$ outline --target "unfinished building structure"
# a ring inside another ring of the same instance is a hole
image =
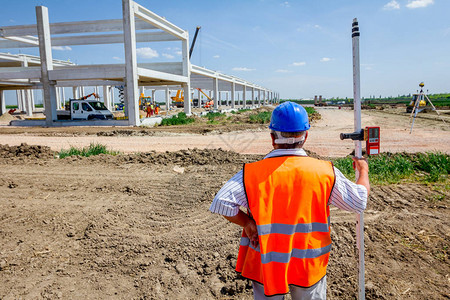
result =
[[[23,90],[34,89],[42,89],[46,121],[35,122],[33,125],[62,126],[98,124],[99,121],[62,122],[57,120],[57,109],[61,107],[57,97],[59,87],[74,87],[74,95],[79,95],[77,87],[90,86],[103,86],[103,93],[106,106],[111,107],[111,86],[124,85],[125,114],[128,120],[110,120],[100,121],[102,125],[128,125],[135,126],[140,124],[139,107],[139,88],[166,89],[166,104],[169,105],[170,99],[168,89],[180,87],[184,90],[184,110],[186,114],[191,115],[191,88],[200,88],[208,89],[214,92],[214,109],[219,107],[220,90],[231,92],[230,106],[235,107],[235,90],[243,91],[243,98],[248,99],[246,92],[251,93],[252,105],[257,98],[259,103],[272,103],[278,99],[278,94],[270,90],[244,80],[192,65],[189,60],[189,33],[135,2],[130,0],[122,0],[123,19],[56,23],[49,23],[48,9],[43,6],[36,6],[36,16],[37,24],[0,27],[0,49],[15,48],[38,47],[40,56],[39,64],[23,64],[17,67],[3,66],[0,61],[0,90],[9,89]],[[109,44],[124,43],[125,64],[80,65],[59,63],[52,58],[52,46]],[[159,42],[161,41],[173,41],[181,43],[181,62],[137,63],[136,42]],[[4,102],[1,91],[0,101]],[[243,107],[248,102],[243,101]]]

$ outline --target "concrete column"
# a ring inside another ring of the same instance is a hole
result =
[[[73,93],[72,97],[73,99],[77,99],[79,98],[78,94],[78,90],[77,87],[72,87],[72,93]]]
[[[201,97],[202,95],[199,88],[198,90],[197,88],[198,103],[198,108],[201,108],[202,106],[202,101]]]
[[[258,92],[258,105],[260,108],[261,104],[261,89],[259,89]]]
[[[109,92],[110,86],[103,86],[103,101],[105,106],[110,110],[111,110],[110,92],[109,94]]]
[[[231,84],[231,108],[235,108],[235,83],[234,80]]]
[[[79,96],[80,98],[86,95],[85,93],[85,89],[84,86],[80,86],[79,89]]]
[[[63,87],[61,87],[61,95],[62,109],[65,109],[66,96],[65,95],[65,88]]]
[[[214,85],[213,83],[214,95],[214,108],[215,110],[218,109],[218,102],[220,101],[218,93],[218,80],[219,79],[215,78],[213,80]]]
[[[99,88],[100,87],[96,86],[94,88],[94,93],[98,95],[99,93]]]
[[[32,101],[31,97],[32,93],[32,90],[28,89],[23,92],[25,92],[26,104],[26,108],[27,116],[30,117],[32,116],[33,112]]]
[[[115,103],[114,92],[114,88],[112,85],[110,88],[110,95],[111,103],[111,107],[113,110],[115,105],[114,101]]]
[[[154,103],[156,104],[155,94],[156,90],[157,89],[152,89],[152,94],[151,98]]]
[[[184,93],[184,111],[189,117],[191,114],[191,94],[190,90],[191,90],[190,86],[190,82],[189,81],[186,83],[184,83],[181,85],[183,89]]]
[[[187,82],[181,85],[184,89],[184,111],[188,116],[191,115],[191,97],[190,74],[190,70],[189,47],[189,39],[187,31],[186,32],[186,39],[182,40],[182,46],[181,44],[182,52],[182,75],[186,77],[187,77]]]
[[[254,107],[255,103],[255,89],[253,86],[251,89],[251,97],[252,103],[251,101],[251,106]]]
[[[246,106],[246,99],[247,101],[246,96],[246,87],[247,86],[243,85],[243,107],[245,110]]]
[[[166,115],[168,115],[170,107],[170,99],[171,101],[170,95],[169,88],[167,85],[165,89],[166,103]]]
[[[6,105],[5,101],[4,92],[3,90],[0,90],[0,115],[2,115],[6,113]]]
[[[133,4],[133,0],[122,0],[123,12],[123,29],[124,37],[125,59],[126,83],[125,87],[126,93],[125,108],[126,112],[125,113],[128,117],[128,124],[132,126],[138,126],[140,123],[140,119],[138,107],[138,101],[139,97],[138,92],[138,85],[137,64],[136,51],[135,18]]]
[[[60,87],[56,87],[56,107],[57,111],[59,109],[61,109],[61,98],[60,93],[61,89]]]
[[[18,111],[22,111],[23,110],[21,96],[21,92],[20,90],[16,90],[16,95],[17,103]]]
[[[31,107],[33,112],[34,111],[36,107],[35,104],[34,90],[32,88],[30,91],[31,103]]]
[[[226,92],[226,106],[230,106],[229,101],[229,95],[227,90]]]
[[[237,104],[239,107],[240,103],[240,95],[241,94],[237,93]]]

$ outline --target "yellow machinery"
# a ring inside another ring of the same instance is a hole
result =
[[[151,97],[145,97],[143,93],[142,92],[139,98],[139,107],[141,110],[145,110],[145,107],[151,104],[152,104],[152,100]]]
[[[202,93],[202,94],[206,96],[206,97],[209,101],[205,103],[204,108],[212,108],[214,104],[214,100],[211,98],[199,88],[196,89]],[[201,101],[200,98],[199,101]]]
[[[177,107],[184,107],[184,98],[183,91],[181,88],[179,91],[178,89],[176,96],[172,97],[171,98],[173,102],[173,104]]]

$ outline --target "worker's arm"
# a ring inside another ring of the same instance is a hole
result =
[[[257,248],[259,242],[258,237],[257,227],[255,221],[252,219],[246,214],[240,210],[239,210],[238,214],[234,216],[224,216],[227,220],[242,227],[244,227],[243,228],[253,247]]]
[[[353,157],[354,164],[356,169],[359,173],[359,177],[356,183],[364,186],[367,190],[367,196],[369,195],[370,191],[370,185],[368,173],[369,171],[367,160],[364,158],[359,158]]]

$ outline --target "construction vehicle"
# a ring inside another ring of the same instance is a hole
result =
[[[179,90],[177,90],[177,92],[176,96],[172,97],[171,98],[175,106],[181,108],[179,107],[184,107],[184,101],[183,90],[181,89]]]
[[[325,106],[329,105],[327,103],[322,101],[322,96],[320,95],[318,100],[317,98],[317,94],[314,98],[314,105],[316,106],[323,107],[321,106]]]
[[[140,110],[146,110],[146,106],[151,105],[152,103],[152,98],[149,96],[147,97],[146,98],[142,92],[139,98],[139,106]]]
[[[82,97],[78,100],[85,100],[91,96],[93,96],[97,99],[98,99],[100,98],[98,94],[94,93],[92,93],[90,94]]]
[[[177,90],[177,93],[175,97],[171,97],[172,101],[173,101],[175,106],[179,108],[185,107],[184,106],[184,101],[183,90],[179,89],[181,90]],[[198,34],[199,31],[201,27],[199,26],[197,26],[189,52],[189,59],[191,58],[192,54],[196,41]],[[192,104],[192,99],[191,102]]]
[[[111,111],[101,102],[97,100],[87,100],[87,98],[93,96],[97,99],[101,98],[95,93],[91,93],[91,94],[84,96],[79,99],[69,99],[69,103],[65,105],[65,111],[57,111],[57,116],[58,120],[102,120],[113,119],[113,115]]]
[[[214,100],[211,98],[199,88],[196,89],[202,93],[202,94],[206,96],[206,98],[210,101],[208,101],[203,105],[202,106],[203,108],[210,109],[214,106]]]

